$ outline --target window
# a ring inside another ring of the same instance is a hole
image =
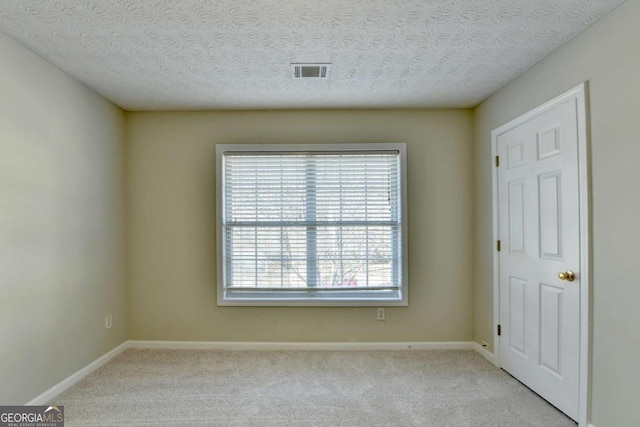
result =
[[[386,144],[262,145],[217,145],[218,304],[226,305],[407,305],[405,144]]]

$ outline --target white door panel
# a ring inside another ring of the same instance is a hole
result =
[[[502,246],[499,256],[500,322],[502,329],[500,340],[500,360],[502,367],[571,417],[577,420],[579,403],[580,335],[580,260],[577,102],[570,99],[497,136],[497,150],[502,164],[498,169],[498,213],[499,235]],[[559,280],[558,273],[568,270],[576,272],[578,277],[572,282]]]

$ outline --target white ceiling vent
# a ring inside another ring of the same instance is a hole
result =
[[[329,63],[291,63],[291,70],[293,79],[312,78],[328,78],[330,70],[331,64]]]

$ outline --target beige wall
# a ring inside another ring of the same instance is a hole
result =
[[[0,404],[24,404],[124,341],[127,335],[126,325],[124,253],[124,225],[122,113],[114,106],[8,38],[0,34],[0,376]],[[113,327],[109,332],[104,330],[104,315],[113,314]]]
[[[130,225],[130,311],[132,339],[165,340],[252,341],[455,341],[472,339],[471,241],[472,237],[471,172],[471,115],[469,110],[434,111],[420,110],[395,110],[391,111],[323,111],[151,113],[128,113],[128,137]],[[409,307],[388,307],[386,322],[375,321],[375,308],[216,307],[215,199],[215,143],[328,143],[332,142],[406,142],[408,154],[409,258]]]
[[[490,131],[509,120],[584,81],[590,81],[590,119],[592,167],[593,280],[593,320],[592,421],[595,426],[640,426],[637,388],[640,383],[640,368],[637,363],[640,352],[640,309],[640,287],[637,273],[640,238],[640,126],[640,1],[627,1],[607,16],[481,104],[474,112],[475,275],[475,339],[492,342],[492,287],[491,156]]]

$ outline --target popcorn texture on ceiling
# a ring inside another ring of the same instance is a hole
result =
[[[621,0],[221,0],[24,0],[0,2],[0,30],[127,110],[155,110],[426,107],[441,108],[472,107],[617,6]],[[290,63],[332,63],[330,79],[292,79]]]

